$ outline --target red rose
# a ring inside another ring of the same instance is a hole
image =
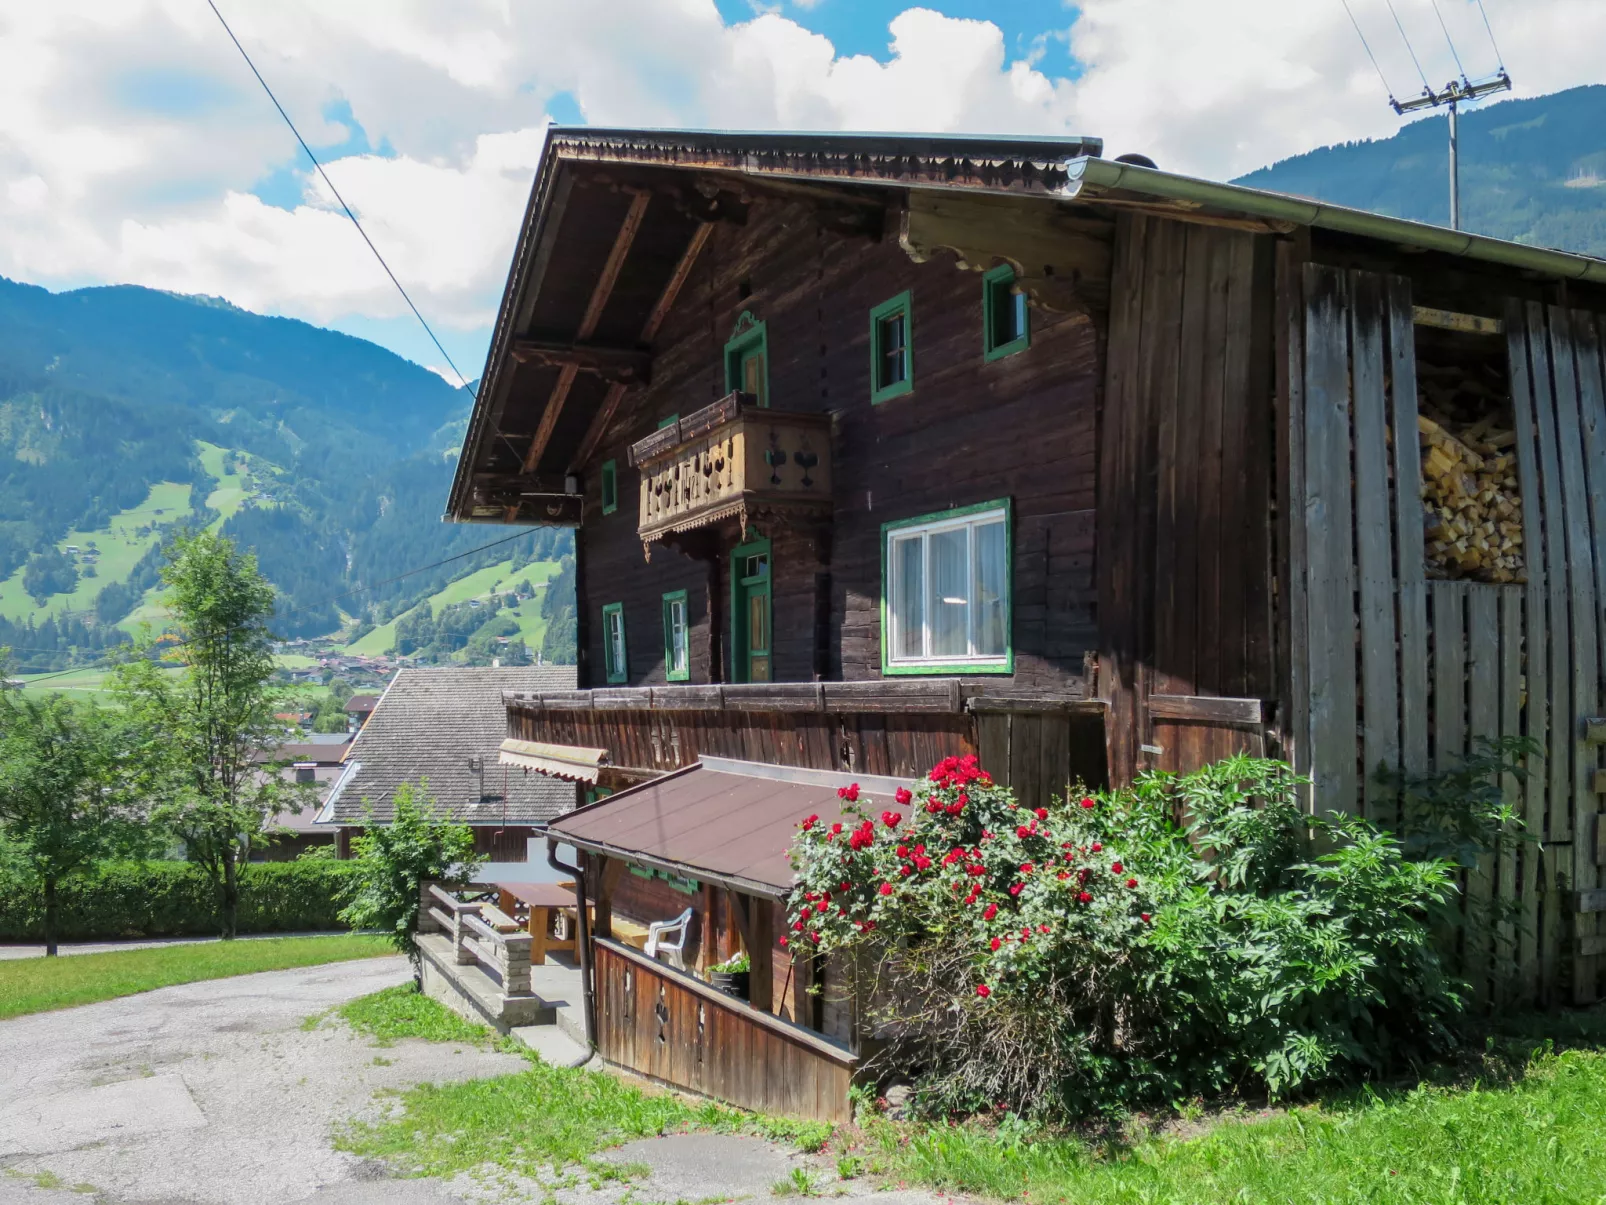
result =
[[[898,804],[906,806],[912,801],[912,794],[909,789],[900,786],[895,792],[895,799]]]
[[[918,870],[922,871],[926,870],[931,866],[932,862],[930,858],[923,856],[917,856],[915,860],[915,865]]]
[[[854,783],[846,787],[838,788],[838,797],[850,802],[856,802],[859,797],[860,789],[859,784]]]
[[[1044,934],[1050,933],[1050,926],[1046,923],[1041,923],[1039,926],[1039,931]]]
[[[1140,914],[1141,918],[1145,923],[1149,923],[1151,920],[1151,914],[1146,912]]]
[[[1028,862],[1021,865],[1019,868],[1020,874],[1027,875],[1033,873],[1034,867],[1032,863]]]
[[[907,878],[913,871],[913,866],[906,863],[900,867],[900,875]]]
[[[783,934],[779,939],[779,945],[783,948],[787,947],[789,943],[789,939]]]
[[[1090,846],[1091,852],[1096,853],[1101,852],[1103,848],[1101,843],[1095,842]]]
[[[1093,898],[1091,894],[1085,891],[1079,893],[1078,898],[1079,902],[1085,904],[1091,902]]]
[[[839,822],[835,822],[832,826],[830,831],[832,836],[839,834],[843,829],[843,825]]]
[[[799,916],[805,919],[812,915],[813,909],[809,906],[805,905],[799,912]]]
[[[997,914],[997,905],[990,903],[983,912],[984,919],[989,920],[993,919]]]
[[[907,846],[901,844],[896,847],[896,853],[898,857],[905,858],[909,856],[909,850]]]
[[[892,895],[894,888],[890,882],[883,882],[879,888],[879,893],[884,896]]]
[[[1080,801],[1080,806],[1084,809],[1092,810],[1095,806],[1095,802],[1092,798],[1086,797]]]
[[[1111,871],[1118,875],[1122,873],[1124,869],[1123,865],[1119,860],[1111,864]]]
[[[1126,882],[1126,887],[1135,889],[1138,885],[1138,880],[1135,878],[1129,878]]]
[[[840,884],[840,890],[845,893],[851,891],[851,884],[848,882],[844,882]]]
[[[792,925],[793,930],[800,932],[805,928],[803,921],[799,920]]]
[[[956,802],[947,806],[946,810],[947,814],[956,816],[962,813],[963,809],[963,803]]]
[[[1009,887],[1009,893],[1013,896],[1017,896],[1022,892],[1023,884],[1017,882]]]
[[[888,829],[895,829],[901,821],[902,817],[899,813],[890,810],[882,812],[881,819]]]
[[[1000,948],[1002,943],[999,938],[993,937],[990,942],[990,949],[996,951]]]
[[[1021,935],[1021,940],[1024,941],[1029,940],[1032,934],[1032,929],[1028,926],[1022,928]]]
[[[811,931],[809,935],[816,944],[820,941],[820,934],[816,931]]]
[[[810,830],[818,820],[818,815],[810,815],[801,822],[801,828],[805,831]]]
[[[1069,878],[1069,872],[1065,871],[1061,871],[1057,873],[1056,878],[1063,881]]]
[[[1035,808],[1035,814],[1039,820],[1046,820],[1049,814],[1047,809],[1043,807]]]
[[[982,998],[986,998],[990,996],[991,990],[987,984],[979,984],[976,989],[976,995]]]
[[[1025,825],[1017,826],[1017,837],[1023,839],[1027,837],[1031,834],[1031,830]]]

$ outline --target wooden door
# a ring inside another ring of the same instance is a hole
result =
[[[768,539],[754,541],[739,547],[732,553],[733,609],[733,678],[739,682],[766,682],[772,680],[771,548]]]

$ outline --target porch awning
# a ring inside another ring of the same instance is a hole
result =
[[[499,763],[535,771],[573,782],[597,783],[602,768],[608,765],[608,751],[604,749],[553,744],[510,738],[500,744]]]
[[[905,780],[704,757],[700,762],[561,816],[549,824],[548,833],[584,850],[689,878],[721,884],[751,894],[782,900],[794,881],[788,853],[802,818],[814,813],[826,825],[843,817],[836,789],[857,781],[861,789],[860,804],[870,815],[894,804],[894,793]]]

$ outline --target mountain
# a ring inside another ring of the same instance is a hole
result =
[[[473,551],[511,532],[442,524],[440,516],[471,398],[431,372],[376,345],[298,321],[249,313],[220,300],[119,285],[58,293],[0,278],[0,643],[12,646],[23,669],[56,668],[122,639],[140,621],[161,619],[155,596],[163,537],[181,526],[214,526],[254,551],[280,595],[275,627],[288,637],[361,634],[489,566],[558,561],[570,546],[565,533],[541,529],[482,552]],[[412,570],[465,553],[472,554],[417,574]]]
[[[1552,247],[1606,257],[1606,85],[1577,88],[1531,99],[1509,100],[1462,112],[1459,131],[1462,226],[1472,231],[1537,246]],[[1235,183],[1305,196],[1394,216],[1439,224],[1448,223],[1448,182],[1447,117],[1441,114],[1412,122],[1388,139],[1343,143],[1289,158],[1239,178]]]

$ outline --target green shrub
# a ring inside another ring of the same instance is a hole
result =
[[[63,879],[59,888],[61,939],[74,940],[217,934],[216,891],[202,868],[189,862],[104,862]],[[346,927],[338,915],[355,883],[355,864],[335,861],[297,861],[277,863],[249,863],[242,868],[239,931],[253,933],[340,929]],[[14,871],[0,870],[0,941],[39,941],[43,930],[43,899],[39,886]]]
[[[860,966],[878,1034],[890,1041],[881,1062],[916,1078],[916,1103],[930,1113],[968,1112],[1001,1105],[1020,1115],[1056,1118],[1147,1106],[1238,1087],[1280,1094],[1318,1082],[1351,1079],[1452,1047],[1465,987],[1445,971],[1433,936],[1456,895],[1456,863],[1447,857],[1409,857],[1400,839],[1355,816],[1310,817],[1298,805],[1299,780],[1283,763],[1238,757],[1184,776],[1148,773],[1129,789],[1030,811],[989,780],[972,758],[945,760],[916,789],[872,802],[846,788],[843,823],[805,820],[792,854],[800,880],[789,909],[789,941]],[[1511,817],[1505,812],[1465,825],[1459,835],[1488,844]]]

